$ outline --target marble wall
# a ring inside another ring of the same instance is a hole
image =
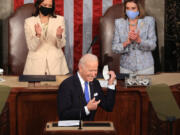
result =
[[[179,15],[180,9],[180,1],[178,0],[164,0],[166,1],[165,6],[165,26],[165,50],[164,48],[165,52],[164,59],[165,71],[169,72],[180,71],[180,35],[180,13]]]
[[[0,7],[0,19],[4,19],[8,17],[11,13],[13,8],[13,1],[11,0],[0,0],[0,4],[1,2]]]
[[[13,11],[13,0],[0,0],[0,22],[1,26],[0,27],[1,27],[0,32],[0,41],[1,39],[0,44],[0,67],[4,67],[4,65],[7,65],[8,48],[8,18]]]
[[[158,67],[156,68],[163,69],[164,53],[164,31],[165,23],[164,25],[165,19],[164,21],[165,17],[165,0],[145,0],[145,8],[147,13],[155,18],[156,22],[157,31],[158,43],[158,47],[160,62],[161,67]],[[157,66],[159,66],[158,62],[157,61]],[[157,55],[156,58],[154,59],[157,59]]]

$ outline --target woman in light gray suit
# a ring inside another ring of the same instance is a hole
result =
[[[115,32],[112,47],[113,52],[117,53],[121,53],[120,64],[120,72],[123,73],[127,73],[146,74],[154,74],[154,62],[151,51],[155,49],[156,47],[155,21],[154,18],[149,16],[145,16],[145,14],[144,10],[140,4],[137,0],[126,0],[124,3],[124,17],[119,19],[115,19]]]

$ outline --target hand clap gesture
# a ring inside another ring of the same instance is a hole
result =
[[[140,43],[141,41],[139,34],[139,30],[137,33],[133,30],[129,32],[129,37],[131,41],[136,41],[134,42]]]
[[[62,27],[60,25],[57,29],[56,34],[57,38],[60,38],[58,39],[62,38],[62,34],[64,30],[65,29],[60,28]]]
[[[42,30],[39,24],[40,23],[35,24],[34,28],[35,27],[36,36],[38,37],[42,36],[41,35]]]

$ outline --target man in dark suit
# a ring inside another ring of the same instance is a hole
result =
[[[105,96],[104,94],[98,80],[95,79],[98,69],[98,60],[96,56],[92,54],[85,54],[80,60],[78,66],[78,72],[74,75],[70,77],[63,81],[59,87],[58,96],[58,111],[59,119],[62,120],[79,120],[80,118],[80,109],[81,111],[81,116],[82,120],[93,120],[98,106],[100,106],[107,111],[112,111],[114,105],[115,99],[115,86],[114,82],[116,77],[114,72],[109,70],[110,78],[108,81],[108,88],[107,93]]]

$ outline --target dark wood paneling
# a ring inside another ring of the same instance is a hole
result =
[[[148,117],[148,131],[149,135],[169,135],[170,133],[169,129],[169,125],[166,121],[162,121],[158,119],[156,114],[150,102],[149,101]],[[172,91],[177,103],[179,106],[180,108],[180,85],[173,85],[175,86],[171,87]],[[179,135],[180,133],[180,128],[179,130],[180,124],[180,120],[176,120],[175,124],[174,122],[173,125],[173,135]]]
[[[0,130],[2,135],[19,135],[42,135],[46,122],[51,121],[58,121],[57,108],[57,103],[56,99],[57,93],[57,88],[49,89],[46,88],[42,89],[12,88],[8,101],[4,111],[4,115],[1,116],[0,120],[3,120],[3,124],[0,125]],[[114,107],[113,112],[106,112],[100,108],[98,108],[95,118],[95,120],[109,121],[113,121],[116,130],[119,135],[167,135],[169,128],[166,122],[159,121],[152,107],[148,97],[146,91],[145,87],[127,88],[118,85],[117,87],[116,102]],[[171,88],[178,104],[180,105],[180,84],[172,87]],[[180,120],[177,120],[174,125],[173,135],[180,135]],[[117,84],[121,84],[120,82]]]
[[[9,125],[10,127],[9,123],[10,125],[9,118],[9,108],[8,101],[3,109],[2,113],[0,115],[0,135],[9,135],[10,133],[10,128]]]
[[[42,135],[116,135],[118,134],[114,134],[116,133],[112,131],[101,131],[91,130],[87,131],[83,130],[76,131],[72,130],[68,131],[66,130],[64,131],[58,131],[44,132],[44,134]]]
[[[56,98],[57,94],[55,93],[52,94],[48,93],[35,93],[37,94],[31,93],[24,93],[20,94],[17,100],[17,117],[18,117],[17,121],[18,129],[17,127],[18,133],[18,135],[38,135],[42,134],[43,130],[45,126],[46,122],[58,120],[57,113],[57,105]]]
[[[139,135],[140,133],[140,124],[141,118],[140,120],[141,111],[141,107],[140,96],[138,92],[125,92],[118,91],[116,95],[116,102],[114,107],[113,112],[105,112],[103,109],[99,108],[96,114],[95,119],[96,120],[100,120],[113,121],[114,125],[117,130],[118,135]],[[127,129],[131,129],[132,130],[127,130]]]

